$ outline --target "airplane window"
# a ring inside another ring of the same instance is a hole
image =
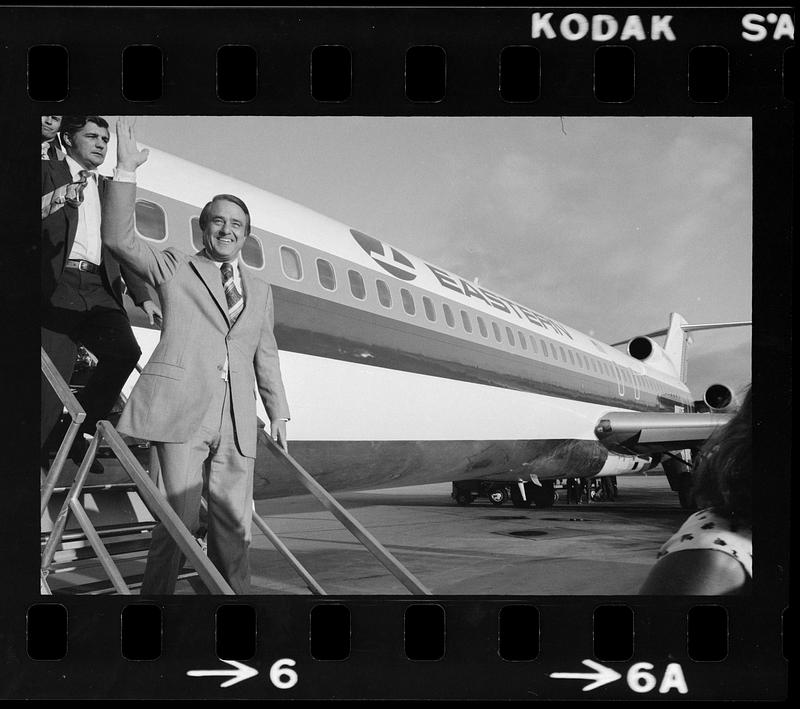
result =
[[[252,233],[246,237],[241,253],[242,260],[246,265],[256,269],[263,269],[264,265],[264,256],[261,242]]]
[[[414,315],[416,310],[414,300],[412,294],[407,290],[401,287],[401,296],[404,309],[406,313],[410,315]]]
[[[366,291],[363,279],[360,273],[353,270],[348,270],[348,276],[351,293],[356,298],[363,301],[366,297]]]
[[[532,352],[535,353],[537,352],[537,348],[535,338],[534,340],[533,334],[529,336]]]
[[[521,330],[518,334],[520,345],[522,346],[523,350],[527,350],[527,342],[525,337]]]
[[[592,367],[595,372],[598,372],[598,369],[596,360],[593,358],[589,361],[591,361]]]
[[[436,317],[435,310],[432,301],[426,296],[422,297],[425,314],[428,320],[435,323]]]
[[[391,308],[392,304],[392,300],[391,293],[387,285],[384,281],[377,279],[376,281],[376,285],[379,301],[385,308]]]
[[[447,325],[452,328],[455,327],[455,319],[452,310],[448,304],[443,303],[442,307]]]
[[[334,269],[331,263],[326,260],[318,258],[317,261],[317,268],[319,281],[323,288],[332,291],[336,289],[336,279]]]
[[[302,265],[299,253],[290,247],[284,246],[280,246],[280,252],[282,269],[287,278],[294,280],[301,280],[303,276]]]
[[[502,340],[499,326],[496,322],[492,321],[492,327],[494,334],[495,337],[498,342],[501,342]]]
[[[203,239],[203,232],[199,225],[199,217],[196,216],[191,218],[190,222],[191,226],[191,237],[193,246],[198,252],[204,248]]]
[[[139,236],[152,241],[164,241],[167,237],[167,232],[166,213],[159,204],[146,200],[138,199],[135,205],[135,229]]]
[[[515,346],[515,340],[512,332],[510,328],[507,325],[506,329],[506,333],[508,341],[511,346]]]
[[[488,331],[485,322],[481,316],[477,316],[477,320],[479,328],[480,333],[484,338],[488,338]]]
[[[471,333],[473,329],[471,321],[469,315],[465,310],[461,310],[462,323],[466,332]]]
[[[541,339],[542,351],[545,357],[549,357],[549,354],[546,342],[542,340]]]
[[[550,346],[553,358],[556,359],[557,359],[558,356],[557,351],[555,345],[551,343]]]
[[[565,363],[567,360],[564,348],[563,347],[559,347],[562,359]]]
[[[570,361],[572,365],[575,365],[575,361],[573,356],[573,352],[570,350],[568,350],[568,353]]]

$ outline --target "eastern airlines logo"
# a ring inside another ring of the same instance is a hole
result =
[[[415,279],[417,274],[413,265],[407,257],[392,247],[386,245],[374,238],[351,228],[351,233],[357,242],[372,259],[386,271],[396,277],[406,281],[411,281]]]
[[[572,335],[559,323],[528,308],[522,306],[432,265],[423,262],[435,277],[441,286],[453,291],[466,298],[478,298],[491,307],[509,314],[515,314],[518,318],[526,320],[539,328],[551,330],[572,339]],[[418,275],[411,261],[402,253],[372,237],[351,229],[353,237],[369,256],[389,274],[406,281],[413,281]]]

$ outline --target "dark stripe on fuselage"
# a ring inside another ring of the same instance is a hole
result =
[[[449,441],[290,441],[291,455],[324,487],[329,490],[385,488],[472,479],[493,479],[501,481],[527,480],[532,472],[542,479],[565,477],[591,477],[598,473],[606,462],[609,451],[597,441],[575,440],[516,440],[474,441],[453,440]],[[278,462],[259,438],[254,481],[254,495],[257,499],[305,493],[305,489],[294,474]]]
[[[332,301],[273,285],[275,304],[275,334],[280,349],[310,355],[540,394],[573,400],[640,410],[673,410],[671,401],[643,390],[639,401],[633,397],[633,388],[627,384],[625,399],[617,395],[617,383],[527,357],[518,355],[400,320],[351,307]]]

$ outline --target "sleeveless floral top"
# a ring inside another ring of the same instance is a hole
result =
[[[729,518],[721,516],[712,509],[708,508],[699,511],[687,518],[681,527],[659,550],[657,557],[658,559],[672,552],[693,549],[712,549],[726,553],[738,560],[744,568],[748,576],[752,579],[752,531],[749,524],[738,524]]]

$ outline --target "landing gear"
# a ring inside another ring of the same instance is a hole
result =
[[[529,488],[533,487],[532,483],[524,483],[525,491],[525,498],[523,499],[518,483],[512,483],[510,487],[512,506],[519,508],[530,508],[534,502]]]
[[[512,503],[515,507],[522,508],[530,508],[533,504],[538,508],[550,508],[555,502],[557,497],[552,480],[541,481],[541,486],[535,484],[531,482],[524,483],[525,499],[523,499],[517,483],[512,483],[510,487]]]
[[[530,483],[530,490],[526,486],[526,494],[533,499],[534,504],[538,508],[549,508],[556,502],[557,495],[554,489],[554,484],[552,480],[541,481],[541,487],[534,484]]]
[[[690,510],[696,510],[697,506],[693,491],[693,480],[691,474],[683,474],[678,481],[678,488],[677,490],[680,504],[683,509]]]

